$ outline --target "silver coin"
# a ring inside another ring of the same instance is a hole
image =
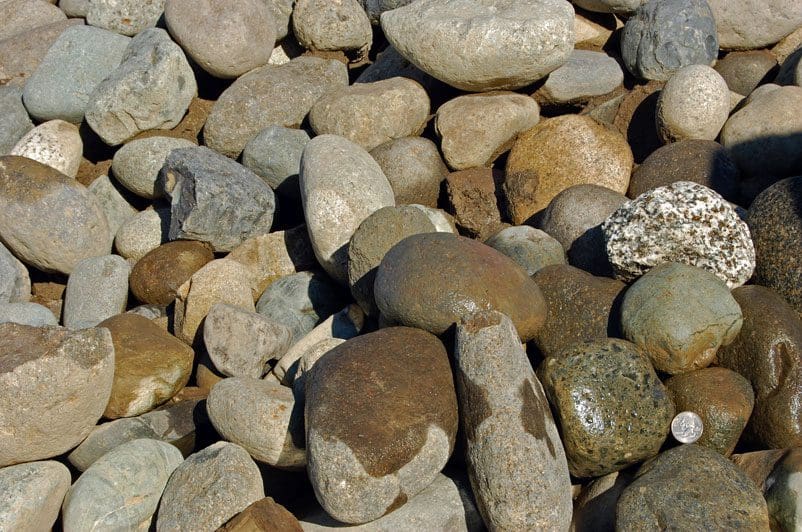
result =
[[[675,439],[681,443],[687,444],[697,441],[701,436],[703,432],[703,423],[701,418],[695,413],[691,411],[685,411],[676,415],[673,419],[671,425],[671,432]]]

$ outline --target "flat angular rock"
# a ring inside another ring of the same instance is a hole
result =
[[[134,36],[146,29],[154,27],[162,15],[164,10],[165,0],[90,0],[86,18],[88,24],[119,33],[123,35]]]
[[[2,86],[0,89],[0,112],[4,118],[0,126],[0,155],[6,155],[27,132],[31,130],[34,126],[22,101],[22,91],[19,87],[9,86]]]
[[[143,131],[153,129],[171,129],[180,122],[188,108],[190,101],[198,94],[194,75],[180,47],[173,42],[165,30],[153,28],[142,32],[132,39],[125,51],[120,65],[96,87],[90,96],[85,115],[88,124],[107,145],[118,145]]]
[[[88,329],[76,331],[53,327],[38,328],[10,323],[0,324],[0,352],[4,353],[0,361],[0,426],[5,427],[4,432],[0,437],[0,467],[57,456],[73,448],[87,436],[103,412],[111,392],[115,355],[110,333],[103,329]]]
[[[623,83],[624,74],[618,62],[613,58],[604,53],[587,50],[574,50],[566,63],[551,73],[536,96],[543,99],[550,104],[565,104],[586,101],[593,97],[605,95],[613,91]],[[635,0],[639,5],[641,0]]]
[[[27,269],[4,245],[0,244],[0,302],[7,303],[16,303],[29,301],[31,297],[31,283],[29,273]]]
[[[185,139],[169,137],[154,136],[130,141],[115,152],[112,162],[112,170],[116,179],[126,188],[138,196],[148,199],[160,198],[161,192],[157,187],[157,183],[159,172],[164,165],[168,155],[175,149],[193,147],[194,143]]]
[[[561,245],[558,241],[542,231],[528,226],[512,226],[501,230],[485,241],[486,244],[511,258],[526,270],[529,275],[533,275],[541,269],[549,265],[558,264],[566,264],[565,254]]]
[[[445,179],[445,189],[448,201],[447,208],[454,217],[455,224],[463,235],[482,240],[497,232],[502,225],[501,215],[499,204],[503,194],[501,188],[504,177],[503,171],[489,168],[470,168],[453,172],[447,175]]]
[[[475,0],[427,0],[414,3],[383,13],[381,17],[382,28],[389,41],[398,52],[425,72],[442,81],[462,90],[479,91],[520,88],[540,79],[567,61],[574,44],[573,21],[574,13],[571,4],[561,0],[516,0],[497,5]],[[472,54],[465,54],[464,50],[472,50]]]
[[[508,317],[496,311],[484,311],[469,316],[457,326],[455,345],[456,377],[462,427],[466,434],[466,460],[470,479],[480,512],[489,528],[501,530],[566,529],[570,523],[572,511],[570,478],[564,450],[542,387],[534,373],[513,325]]]
[[[127,261],[118,255],[107,255],[82,260],[75,267],[69,278],[64,296],[63,314],[65,328],[78,329],[97,326],[100,322],[123,312],[127,303],[130,267]]]
[[[81,160],[83,144],[77,127],[62,120],[52,120],[41,124],[24,135],[10,151],[10,155],[22,156],[34,160],[51,167],[70,177],[76,177]]]
[[[14,323],[36,327],[51,326],[57,326],[59,321],[48,308],[36,303],[28,302],[23,302],[19,303],[8,303],[0,304],[0,323]]]
[[[24,532],[35,532],[51,529],[57,520],[63,499],[71,483],[70,471],[62,464],[55,461],[41,461],[0,468],[0,490],[4,495],[0,505],[0,523],[9,530]]]
[[[292,24],[293,32],[301,45],[310,50],[329,51],[355,51],[359,57],[366,56],[371,44],[373,36],[370,20],[358,0],[341,0],[337,2],[331,2],[327,0],[297,0],[293,9]]]

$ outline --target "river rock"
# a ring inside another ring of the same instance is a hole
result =
[[[117,146],[142,131],[153,129],[171,129],[180,122],[197,90],[194,74],[180,47],[173,42],[165,30],[152,28],[143,31],[131,40],[123,55],[121,64],[97,86],[90,96],[85,115],[88,124],[106,144]],[[93,6],[102,2],[92,2]],[[143,3],[152,5],[151,1]]]
[[[727,50],[735,50],[764,48],[777,42],[802,25],[802,11],[793,0],[772,0],[766,1],[749,0],[734,2],[730,0],[708,0],[715,18],[719,41],[721,48]]]
[[[114,369],[115,354],[110,332],[95,328],[76,331],[53,327],[40,328],[7,323],[0,325],[0,352],[7,354],[0,361],[0,426],[4,427],[4,433],[0,437],[0,467],[57,456],[73,448],[87,436],[103,413],[111,391]]]
[[[759,85],[771,78],[778,65],[778,57],[766,50],[730,52],[723,58],[716,62],[715,69],[725,80],[730,90],[741,95],[747,96]]]
[[[54,326],[58,326],[58,320],[50,309],[39,304],[30,302],[21,302],[17,303],[0,303],[0,323],[6,323],[10,322],[35,327]]]
[[[583,102],[595,97],[610,93],[623,84],[624,76],[623,70],[615,59],[602,52],[587,50],[574,50],[566,63],[551,73],[536,94],[536,98],[541,98],[549,104],[563,104]]]
[[[58,3],[59,8],[69,17],[85,18],[88,12],[90,0],[59,0]]]
[[[358,0],[341,0],[337,2],[331,2],[327,0],[296,0],[293,10],[292,19],[293,32],[299,43],[309,50],[322,51],[351,51],[359,58],[367,56],[373,37],[370,20]]]
[[[47,2],[39,0],[8,0],[0,8],[0,21],[0,40],[11,37],[19,33],[66,19],[65,15],[59,9]]]
[[[571,527],[572,531],[592,532],[598,530],[615,530],[615,517],[616,506],[622,492],[631,482],[634,476],[632,469],[626,469],[621,471],[613,472],[593,480],[584,485],[578,495],[574,495],[574,512]]]
[[[51,529],[57,520],[64,496],[71,484],[71,476],[69,470],[61,463],[54,461],[41,461],[0,468],[0,487],[4,495],[0,505],[0,521],[6,529],[22,532],[35,532]]]
[[[138,196],[148,199],[154,199],[160,196],[160,192],[156,187],[159,171],[164,165],[168,155],[175,149],[192,147],[196,146],[193,142],[180,138],[155,136],[146,138],[132,140],[115,152],[111,167],[115,177],[124,187]]]
[[[26,82],[23,94],[25,105],[31,116],[39,121],[45,121],[58,119],[77,124],[82,121],[90,96],[96,87],[119,66],[130,39],[124,36],[92,26],[73,26],[66,29],[52,45],[37,68]]]
[[[10,151],[10,155],[14,155],[29,158],[51,167],[70,177],[76,177],[81,160],[83,144],[77,127],[62,120],[51,120],[40,125],[25,134]]]
[[[88,24],[119,33],[123,35],[134,36],[146,29],[156,26],[164,11],[165,0],[90,0],[89,7],[86,17]]]
[[[466,459],[470,480],[480,511],[489,529],[565,529],[570,524],[572,509],[569,471],[561,441],[542,387],[534,373],[512,322],[508,317],[496,311],[481,311],[464,319],[457,327],[454,352],[457,369],[457,386],[462,424],[466,437]]]
[[[526,341],[532,338],[545,321],[546,307],[541,292],[522,267],[509,258],[490,247],[470,239],[446,233],[427,233],[407,237],[388,251],[378,268],[374,289],[376,303],[383,317],[391,322],[420,328],[436,334],[442,334],[462,318],[477,310],[497,310],[511,317],[522,340]]]
[[[678,262],[698,267],[715,274],[731,288],[744,284],[751,276],[755,267],[755,249],[749,229],[732,206],[713,190],[696,183],[682,181],[651,190],[624,204],[602,224],[608,257],[618,279],[632,281],[652,267],[664,262]]]
[[[128,290],[128,280],[131,270],[127,261],[118,255],[107,255],[81,260],[75,267],[68,280],[64,297],[63,318],[65,327],[79,329],[97,326],[100,322],[123,312],[127,304]]]
[[[420,137],[405,137],[391,140],[371,150],[370,155],[376,160],[389,182],[394,193],[397,205],[410,204],[419,204],[430,207],[436,207],[440,191],[440,183],[448,172],[436,144],[428,139]]]
[[[382,28],[391,45],[402,55],[421,69],[440,80],[462,90],[479,91],[520,88],[540,79],[567,61],[573,48],[574,40],[573,26],[574,12],[572,6],[563,0],[517,0],[500,4],[488,4],[475,0],[427,0],[414,3],[383,13],[381,17]],[[472,50],[471,54],[465,55],[464,50]]]
[[[543,121],[520,135],[514,144],[507,160],[504,187],[510,219],[518,226],[542,211],[559,192],[578,184],[596,184],[624,194],[628,186],[633,163],[632,153],[625,139],[618,133],[601,125],[589,117],[577,115],[563,115]]]
[[[678,70],[671,75],[657,99],[657,127],[659,136],[666,143],[687,139],[695,139],[714,140],[729,116],[730,106],[730,96],[729,89],[724,79],[713,69],[706,65],[689,65]]]
[[[19,87],[9,86],[0,86],[0,112],[3,116],[3,120],[0,124],[0,155],[7,155],[10,151],[24,135],[34,127],[26,109],[22,102],[22,92]]]
[[[242,153],[242,164],[263,179],[279,196],[290,201],[293,205],[300,202],[300,191],[298,181],[299,177],[301,157],[304,149],[310,140],[309,134],[304,129],[293,129],[280,126],[270,126],[263,130],[247,143]]]
[[[26,158],[14,156],[2,156],[0,162],[0,237],[9,249],[24,262],[46,272],[57,272],[69,274],[78,262],[85,258],[109,254],[112,237],[104,214],[94,197],[85,187],[69,177],[48,166]]]
[[[63,525],[65,530],[120,529],[135,529],[148,528],[159,504],[159,500],[171,474],[184,460],[179,450],[167,443],[150,439],[138,439],[121,445],[110,451],[91,465],[78,479],[67,493],[63,506]]]
[[[158,532],[170,530],[212,532],[257,500],[264,498],[264,489],[259,469],[244,449],[236,444],[225,442],[218,442],[187,458],[175,471],[168,482],[161,500],[156,526]]]
[[[519,94],[507,92],[494,92],[484,94],[459,96],[441,105],[436,114],[435,128],[441,139],[441,147],[445,160],[451,169],[458,170],[488,166],[502,153],[510,148],[518,134],[533,127],[540,120],[540,108],[533,98]]]
[[[156,208],[148,208],[133,215],[121,225],[115,236],[114,247],[119,254],[127,259],[136,262],[168,240],[171,216],[169,207],[160,206]]]
[[[802,487],[800,483],[800,473],[802,469],[802,457],[799,450],[795,448],[751,452],[740,455],[733,455],[732,459],[762,491],[767,503],[770,522],[773,529],[791,530],[800,525],[800,520],[798,516],[799,502],[797,494]]]
[[[22,87],[37,68],[52,45],[66,28],[76,25],[82,25],[83,21],[79,19],[69,19],[55,22],[19,33],[0,41],[0,81],[11,86]],[[14,6],[18,2],[5,2],[5,6]]]
[[[404,327],[391,327],[351,339],[328,353],[318,361],[306,378],[306,423],[308,474],[319,502],[332,517],[347,523],[358,524],[373,520],[401,506],[432,482],[445,464],[453,448],[458,423],[456,398],[447,353],[438,338],[421,330]],[[360,393],[349,392],[354,386],[359,386]],[[388,416],[396,421],[387,425]]]
[[[26,302],[31,299],[31,283],[29,273],[26,267],[0,243],[0,303],[15,303]]]
[[[281,505],[275,502],[272,497],[266,497],[253,503],[219,529],[222,532],[234,532],[238,530],[270,530],[290,532],[304,532],[300,524],[294,515]]]
[[[505,174],[500,170],[496,170],[488,168],[471,168],[450,173],[446,176],[445,185],[445,190],[447,197],[447,203],[446,207],[455,217],[454,221],[461,233],[467,236],[484,240],[498,231],[502,224],[499,205],[502,194],[501,187]]]
[[[111,234],[116,234],[121,226],[138,212],[128,201],[122,194],[121,188],[106,175],[102,175],[97,178],[88,186],[88,190],[94,195],[98,203],[106,216]]]
[[[565,253],[560,243],[543,231],[527,226],[512,226],[501,230],[486,240],[484,243],[511,258],[526,270],[529,275],[533,275],[545,266],[566,263]]]
[[[298,127],[317,100],[328,91],[348,84],[347,67],[338,61],[311,57],[298,57],[281,66],[265,65],[240,77],[223,92],[213,106],[203,130],[206,145],[224,155],[231,157],[237,157],[249,141],[268,126]]]

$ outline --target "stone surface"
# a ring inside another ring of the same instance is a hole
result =
[[[506,179],[504,185],[510,220],[517,225],[522,224],[547,207],[550,201],[560,192],[571,186],[581,184],[593,184],[603,186],[624,194],[628,186],[633,163],[632,151],[623,136],[586,116],[574,115],[564,115],[542,121],[536,126],[520,135],[513,146],[506,163]]]
[[[309,114],[309,123],[317,135],[330,134],[344,137],[369,151],[384,143],[394,139],[421,134],[429,117],[430,105],[429,97],[421,85],[415,81],[399,77],[368,83],[361,83],[334,89],[323,95],[314,105]]]
[[[384,318],[400,324],[417,327],[440,335],[462,318],[478,310],[497,310],[511,317],[523,342],[531,339],[544,322],[546,315],[546,306],[539,289],[523,268],[509,258],[488,246],[466,238],[445,233],[430,233],[410,236],[395,245],[384,257],[377,272],[374,290],[377,305]]]
[[[207,243],[194,241],[176,241],[161,245],[147,254],[131,269],[130,284],[131,291],[138,300],[144,303],[163,305],[167,305],[174,301],[178,288],[185,282],[198,270],[214,258],[211,248]]]
[[[527,271],[528,275],[533,275],[546,266],[566,263],[565,253],[560,243],[543,231],[527,226],[512,226],[501,230],[485,241],[486,244],[511,258]]]
[[[115,236],[114,247],[119,254],[127,259],[136,262],[153,250],[167,242],[170,225],[170,208],[161,206],[157,208],[148,208],[133,215],[121,225]]]
[[[273,220],[276,204],[274,193],[264,181],[245,167],[208,148],[199,146],[173,150],[167,157],[160,173],[159,179],[171,196],[171,215],[169,236],[171,240],[182,239],[197,240],[210,243],[215,251],[230,251],[251,236],[269,233]]]
[[[184,461],[180,451],[170,444],[152,439],[138,439],[121,445],[110,451],[91,465],[68,491],[64,501],[62,522],[65,530],[120,529],[141,529],[149,526],[158,506],[160,497],[171,474]]]
[[[0,124],[0,155],[7,155],[10,151],[24,135],[34,127],[26,109],[22,102],[22,92],[20,88],[12,86],[0,86],[0,114],[1,112],[4,120]]]
[[[152,28],[143,31],[131,40],[123,55],[121,64],[97,86],[90,96],[85,115],[86,122],[107,145],[118,145],[143,131],[153,129],[170,129],[176,126],[184,116],[193,97],[198,94],[194,74],[182,50],[170,38],[166,31],[158,28]],[[148,5],[152,1],[130,3]],[[93,2],[93,6],[100,2]]]
[[[518,134],[533,127],[540,120],[540,108],[533,98],[520,94],[505,92],[493,92],[485,94],[459,96],[450,100],[439,107],[436,114],[435,127],[438,134],[441,138],[441,148],[446,162],[454,171],[477,167],[489,166],[502,153],[510,148]]]
[[[19,303],[4,303],[0,304],[0,323],[6,323],[10,322],[34,327],[53,326],[58,325],[58,320],[48,308],[36,303],[28,302],[21,302]]]
[[[566,63],[551,73],[536,96],[543,99],[550,104],[566,104],[586,101],[594,97],[605,95],[613,91],[623,83],[624,75],[622,68],[614,58],[602,52],[587,50],[574,50]],[[641,0],[634,0],[639,4]]]
[[[736,466],[714,451],[695,445],[683,445],[662,453],[658,458],[642,467],[638,472],[637,477],[623,492],[616,508],[616,530],[627,531],[657,530],[666,528],[687,530],[700,528],[769,530],[769,523],[766,503],[757,487]]]
[[[90,0],[59,0],[58,7],[69,17],[76,17],[85,18],[88,12]]]
[[[10,323],[0,324],[0,350],[4,355],[0,360],[0,426],[5,428],[0,437],[0,467],[57,456],[73,448],[87,436],[101,415],[110,395],[114,370],[115,353],[109,332],[101,329],[74,331],[53,327],[37,328]]]
[[[393,46],[389,44],[384,50],[378,53],[376,59],[361,72],[355,83],[368,83],[396,77],[405,77],[416,81],[424,87],[429,94],[434,94],[437,90],[441,90],[445,87],[443,83],[421,70],[397,51]]]
[[[26,82],[23,95],[26,108],[32,117],[39,121],[45,121],[58,119],[77,124],[83,120],[90,96],[96,87],[120,65],[126,48],[131,40],[127,37],[92,26],[73,26],[66,29],[52,45],[37,68]]]
[[[289,27],[294,4],[295,0],[266,0],[266,3],[272,14],[276,29],[276,40],[284,39],[288,34]]]
[[[678,262],[698,267],[711,272],[727,283],[728,288],[740,286],[750,278],[755,268],[755,249],[749,229],[732,206],[713,190],[696,183],[682,181],[648,191],[623,205],[603,223],[602,228],[605,237],[607,253],[617,278],[626,281],[631,281],[662,262]]]
[[[675,405],[677,411],[692,411],[699,415],[703,423],[703,434],[694,444],[711,448],[727,457],[732,453],[750,417],[754,404],[754,393],[750,382],[734,371],[719,367],[711,367],[673,376],[664,383]]]
[[[591,532],[599,530],[615,530],[616,506],[621,493],[631,482],[634,474],[631,468],[623,471],[613,472],[593,480],[583,486],[581,491],[574,498],[574,513],[570,531]]]
[[[470,237],[484,240],[498,231],[502,224],[499,204],[503,201],[501,187],[504,177],[503,171],[486,168],[471,168],[447,174],[445,181],[445,190],[447,197],[447,203],[446,207],[454,217],[455,224],[461,233]]]
[[[217,431],[225,439],[241,446],[256,460],[278,468],[294,470],[303,469],[306,464],[303,403],[298,404],[294,398],[292,389],[279,384],[248,377],[234,377],[224,379],[213,386],[206,403],[209,418]]]
[[[303,151],[310,139],[309,133],[302,129],[293,129],[280,126],[270,126],[260,132],[245,145],[242,154],[242,164],[259,176],[280,196],[287,199],[293,204],[298,203],[300,199],[300,191],[298,183],[298,175],[300,171],[300,162]]]
[[[66,19],[66,16],[57,8],[44,1],[38,0],[8,0],[0,6],[0,40],[8,38],[20,33]]]
[[[448,170],[442,159],[436,144],[428,139],[420,137],[405,137],[386,142],[370,151],[370,155],[376,160],[388,180],[393,191],[397,205],[408,204],[419,204],[430,207],[436,207],[440,190],[440,184]]]
[[[726,50],[751,49],[763,48],[775,43],[802,25],[802,11],[793,0],[771,0],[767,1],[747,0],[743,1],[721,0],[708,0],[716,21],[719,41],[721,48]]]
[[[95,197],[98,203],[106,216],[107,222],[109,226],[110,234],[116,234],[121,226],[138,212],[128,201],[123,195],[121,188],[106,175],[101,175],[91,183],[87,188]]]
[[[100,322],[123,312],[127,303],[130,267],[127,261],[118,255],[107,255],[85,259],[77,263],[68,280],[64,298],[63,317],[65,328],[78,329],[97,326]]]
[[[40,125],[26,133],[11,149],[9,154],[28,158],[49,166],[70,177],[76,177],[81,160],[83,144],[76,126],[61,120],[51,120]]]
[[[438,339],[429,333],[407,327],[391,327],[354,338],[337,347],[316,363],[306,379],[306,430],[308,473],[319,502],[332,517],[347,523],[358,524],[373,520],[401,506],[432,482],[445,464],[453,448],[458,423],[456,398],[447,353]]]
[[[0,237],[8,248],[22,261],[44,271],[65,273],[69,274],[78,262],[85,258],[108,254],[111,246],[111,237],[105,215],[95,199],[84,186],[58,171],[40,163],[26,158],[14,156],[0,156]]]
[[[348,84],[347,67],[338,61],[311,57],[298,57],[281,66],[268,65],[254,70],[240,77],[222,93],[214,104],[204,127],[204,139],[207,146],[229,157],[237,157],[249,141],[268,126],[298,127],[317,100],[328,91]]]
[[[0,243],[0,302],[5,303],[15,303],[26,302],[31,299],[31,282],[28,270],[5,246]]]
[[[747,96],[759,85],[771,78],[778,65],[778,57],[766,50],[730,52],[715,64],[715,69],[725,80],[730,90],[742,95]]]
[[[373,38],[371,24],[365,11],[358,0],[340,0],[333,2],[326,0],[296,0],[293,10],[292,22],[293,32],[299,43],[307,49],[321,51],[354,51],[358,57],[366,56]]]
[[[218,442],[187,458],[175,471],[168,482],[161,501],[155,529],[160,532],[170,530],[213,531],[254,502],[265,497],[262,478],[258,468],[242,447],[228,442]]]
[[[517,0],[500,4],[489,4],[475,0],[428,0],[414,3],[383,13],[381,17],[382,28],[391,45],[403,56],[427,73],[440,80],[462,90],[479,91],[520,88],[540,79],[567,61],[574,44],[573,23],[574,12],[571,5],[561,0]],[[472,54],[465,54],[465,50],[472,50]]]
[[[799,282],[802,278],[802,261],[794,251],[802,240],[802,217],[799,210],[799,198],[802,191],[802,177],[795,177],[780,181],[760,194],[751,205],[746,218],[752,235],[757,257],[755,272],[755,281],[759,284],[777,290],[798,312],[802,312],[802,287]]]
[[[457,327],[454,352],[457,371],[456,378],[462,427],[466,435],[466,459],[468,472],[479,509],[489,529],[500,530],[566,529],[570,523],[572,510],[569,470],[561,441],[542,387],[534,373],[511,320],[497,311],[481,311],[464,319]]]
[[[22,532],[35,532],[51,529],[56,522],[64,496],[71,484],[70,471],[62,464],[55,461],[41,461],[0,468],[0,490],[5,494],[0,504],[0,522],[6,529]]]
[[[656,110],[658,134],[665,143],[688,139],[714,140],[729,116],[730,106],[730,96],[729,89],[724,78],[708,65],[689,65],[674,72],[668,80],[658,98]]]
[[[361,147],[345,138],[334,135],[322,135],[314,138],[307,146],[301,161],[300,183],[302,204],[312,246],[318,261],[332,278],[344,285],[347,281],[347,268],[348,242],[359,225],[373,212],[381,208],[395,204],[393,192],[387,179],[374,159]]]
[[[233,532],[246,530],[263,531],[269,531],[302,532],[302,528],[296,517],[281,505],[277,503],[270,496],[254,502],[220,528],[221,532]]]
[[[657,370],[674,375],[706,367],[715,360],[717,350],[723,345],[729,344],[738,336],[743,320],[741,309],[724,283],[713,274],[700,268],[679,263],[665,262],[654,267],[637,280],[624,294],[621,307],[621,319],[624,336],[637,345],[646,353]]]
[[[771,528],[790,530],[800,525],[799,508],[800,477],[799,473],[802,465],[802,458],[798,449],[791,448],[752,452],[739,455],[733,455],[732,459],[762,491],[767,503]]]
[[[169,137],[154,136],[152,137],[133,140],[127,143],[115,152],[111,167],[115,177],[124,187],[138,196],[148,199],[154,199],[160,196],[160,192],[156,187],[159,171],[164,165],[168,155],[175,149],[193,147],[194,143],[185,139]]]
[[[90,0],[86,18],[88,24],[119,33],[123,35],[133,36],[138,34],[147,28],[155,27],[163,13],[166,0]]]
[[[211,0],[194,1],[186,0],[167,0],[164,6],[164,20],[171,35],[193,61],[211,75],[220,78],[235,78],[253,69],[267,64],[276,40],[276,25],[270,5],[272,1],[248,0],[231,3],[222,3]]]
[[[37,68],[51,46],[65,29],[72,26],[84,24],[82,20],[76,19],[70,19],[55,22],[16,34],[0,41],[0,81],[8,85],[22,87]],[[6,2],[6,5],[13,5],[17,2]]]
[[[650,0],[637,9],[634,15],[626,21],[621,37],[621,55],[625,66],[634,76],[651,80],[666,80],[675,72],[683,67],[696,64],[711,65],[717,57],[719,45],[716,28],[716,20],[710,6],[706,0]]]

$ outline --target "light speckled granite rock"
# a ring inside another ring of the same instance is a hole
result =
[[[14,323],[36,327],[49,326],[58,326],[58,319],[53,314],[51,310],[39,304],[30,302],[21,302],[19,303],[8,303],[0,304],[0,323]]]
[[[10,151],[10,155],[15,155],[32,159],[49,166],[70,177],[76,177],[81,160],[83,145],[77,126],[61,120],[51,120],[40,125],[25,134]]]
[[[132,36],[137,34],[148,28],[155,26],[162,15],[164,10],[165,0],[90,0],[86,17],[88,24],[99,27],[125,35]]]
[[[170,222],[170,209],[165,207],[156,208],[148,208],[135,214],[122,223],[115,236],[114,245],[117,252],[125,258],[136,262],[148,253],[168,241]]]
[[[37,532],[51,529],[57,520],[64,496],[70,486],[71,478],[69,470],[61,463],[54,461],[42,461],[0,468],[0,490],[3,494],[0,504],[0,522],[6,530],[18,532]]]
[[[658,134],[665,143],[688,139],[716,140],[720,130],[729,117],[730,105],[730,93],[724,78],[708,65],[690,65],[675,72],[669,79],[660,93],[657,101],[656,115]]]
[[[335,2],[328,0],[296,0],[293,10],[292,21],[294,33],[300,44],[309,50],[332,51],[354,51],[358,57],[365,57],[370,47],[373,37],[371,25],[367,15],[358,0],[339,0]]]

